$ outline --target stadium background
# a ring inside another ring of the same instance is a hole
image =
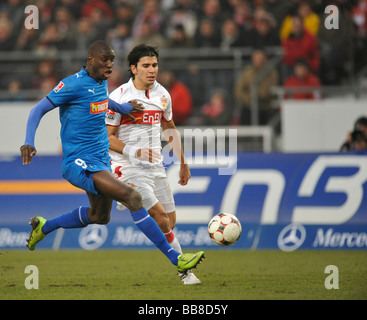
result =
[[[126,53],[135,42],[146,41],[160,46],[162,72],[173,72],[177,80],[188,89],[193,103],[187,114],[175,120],[181,133],[186,129],[212,130],[216,135],[223,128],[226,133],[226,148],[230,145],[229,131],[235,128],[237,135],[235,166],[230,174],[219,174],[219,160],[196,165],[194,151],[190,184],[184,188],[177,187],[175,165],[167,167],[176,202],[178,217],[176,233],[184,247],[206,247],[221,249],[211,243],[206,233],[206,225],[212,215],[221,211],[236,213],[243,225],[243,234],[234,249],[278,249],[289,251],[299,249],[367,249],[367,155],[365,151],[338,152],[357,119],[366,115],[366,9],[363,1],[311,1],[314,29],[320,66],[314,73],[320,80],[320,86],[290,88],[284,85],[292,70],[286,63],[281,30],[289,14],[296,13],[302,1],[192,1],[188,0],[176,1],[22,1],[10,0],[1,2],[0,85],[0,248],[23,248],[28,234],[28,219],[37,214],[52,218],[88,201],[86,196],[63,181],[60,172],[61,156],[57,112],[51,112],[42,121],[36,139],[38,154],[30,166],[22,167],[18,149],[23,142],[27,117],[32,106],[58,83],[59,79],[79,70],[84,63],[88,44],[95,39],[105,39],[111,42],[117,53],[113,77],[110,82],[110,90],[127,80]],[[148,248],[152,246],[134,227],[127,212],[119,213],[114,207],[110,224],[106,226],[93,226],[80,230],[60,230],[49,236],[39,246],[44,248],[82,248],[88,250],[103,248]],[[242,117],[244,106],[234,90],[242,72],[250,66],[253,50],[266,48],[269,59],[251,83],[249,113]],[[38,31],[24,28],[25,5],[35,4],[39,10],[40,24]],[[268,89],[270,108],[263,110],[260,86],[272,70],[276,70],[279,80]],[[329,3],[339,8],[339,30],[326,30],[324,22],[328,15],[323,11]],[[211,117],[209,103],[213,93],[222,93],[221,112],[217,117]],[[227,20],[233,21],[240,32],[240,38],[225,36],[224,25]],[[211,21],[215,30],[211,37],[200,34],[202,21]],[[271,26],[268,36],[260,36],[258,27],[262,22]],[[179,43],[172,35],[183,30],[189,38]],[[334,33],[344,41],[338,48]],[[338,57],[342,46],[346,56]],[[204,152],[210,144],[206,137]]]

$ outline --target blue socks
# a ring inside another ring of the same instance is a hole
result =
[[[165,236],[153,218],[148,213],[145,208],[143,208],[131,214],[131,215],[137,227],[160,249],[174,265],[178,265],[178,257],[180,253],[174,250],[167,240]],[[42,228],[42,231],[45,235],[61,227],[65,229],[72,228],[81,228],[87,226],[90,222],[87,216],[87,211],[88,207],[84,207],[80,207],[75,209],[56,218],[47,220],[45,224]]]
[[[165,254],[172,264],[177,265],[178,263],[178,257],[180,254],[171,247],[163,233],[155,221],[148,213],[145,208],[143,208],[131,214],[132,217],[136,225],[155,245]]]
[[[47,220],[44,226],[42,227],[42,231],[45,235],[52,231],[61,227],[66,229],[69,228],[79,228],[84,227],[90,223],[90,222],[87,216],[87,211],[88,207],[84,207],[80,206],[82,207],[77,208],[70,212],[64,214],[56,218]]]

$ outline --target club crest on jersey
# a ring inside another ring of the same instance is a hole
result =
[[[90,113],[94,114],[99,113],[100,113],[104,112],[108,110],[108,99],[105,100],[100,102],[93,102],[89,105],[91,105]]]
[[[165,109],[168,102],[168,98],[164,95],[160,98],[163,108]]]
[[[56,93],[58,93],[64,86],[64,84],[61,80],[58,85],[52,90]]]

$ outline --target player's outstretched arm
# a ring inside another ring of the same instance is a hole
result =
[[[113,111],[125,115],[134,120],[136,119],[130,114],[130,112],[137,111],[144,111],[144,108],[141,103],[138,103],[134,101],[130,101],[127,103],[123,103],[121,104],[111,99],[109,99],[108,108]]]
[[[20,148],[23,164],[24,165],[31,163],[32,157],[36,155],[36,150],[34,142],[35,136],[36,131],[41,119],[47,112],[51,110],[55,107],[48,98],[44,98],[31,109],[27,123],[25,143]]]
[[[160,153],[152,149],[148,148],[142,148],[140,149],[133,146],[128,145],[121,141],[116,135],[118,127],[109,125],[107,125],[109,141],[110,143],[110,149],[114,151],[125,155],[129,158],[134,158],[138,159],[142,161],[148,161],[153,163],[161,161],[161,157]]]

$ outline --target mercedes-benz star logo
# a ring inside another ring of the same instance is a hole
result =
[[[283,251],[287,251],[287,252],[296,250],[297,249],[302,245],[305,239],[306,235],[306,231],[303,225],[297,224],[290,224],[285,227],[282,230],[279,234],[278,239],[278,247]]]
[[[82,248],[86,250],[94,250],[102,246],[106,240],[108,235],[108,230],[106,226],[104,225],[100,225],[92,224],[88,226],[84,228],[83,228],[79,235],[79,243]]]

